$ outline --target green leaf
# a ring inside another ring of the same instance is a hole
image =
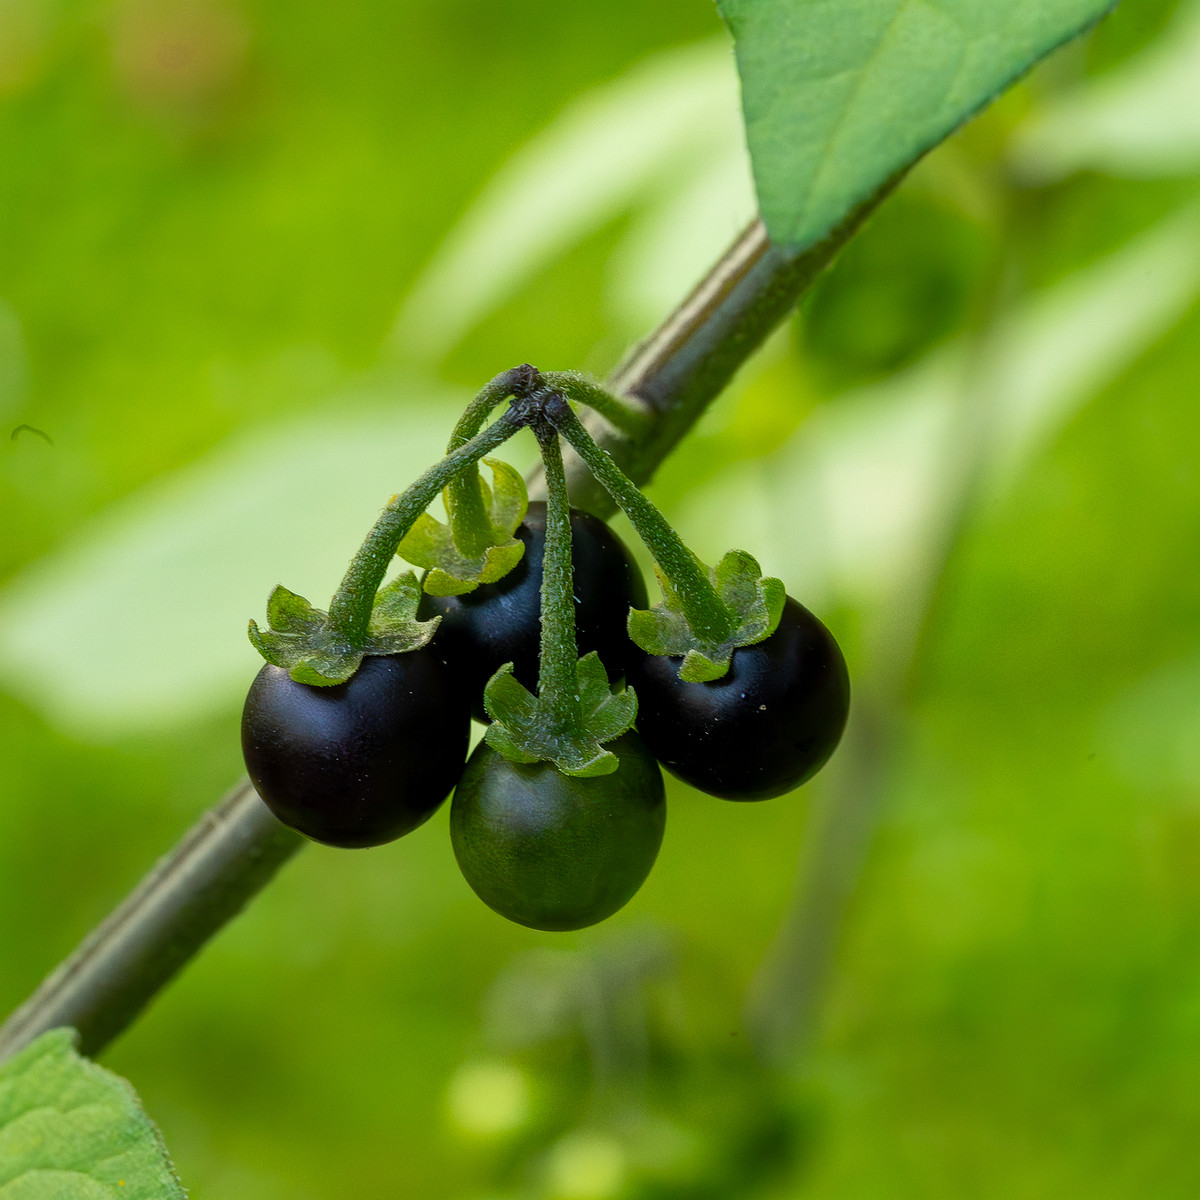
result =
[[[637,711],[636,694],[629,688],[614,694],[600,658],[594,651],[577,661],[576,680],[580,720],[566,729],[548,701],[531,693],[512,676],[512,663],[500,668],[485,687],[484,705],[493,722],[484,736],[489,745],[513,762],[526,763],[552,761],[561,772],[570,776],[588,777],[612,773],[619,766],[617,757],[602,745],[621,736],[633,726]]]
[[[730,550],[708,574],[720,598],[738,621],[732,635],[721,641],[700,635],[690,627],[678,596],[664,575],[655,567],[665,599],[651,610],[631,610],[627,620],[627,628],[632,641],[648,653],[682,658],[678,677],[687,682],[705,682],[719,679],[727,673],[734,650],[766,639],[778,627],[786,596],[782,581],[772,577],[763,577],[757,560],[745,551]]]
[[[0,1067],[0,1200],[183,1200],[184,1195],[156,1128],[143,1111],[133,1090],[125,1080],[79,1055],[74,1050],[75,1030],[63,1028],[48,1031]]]
[[[718,6],[733,33],[742,85],[743,106],[761,213],[773,240],[801,250],[819,240],[898,173],[947,136],[1051,50],[1083,31],[1115,6],[1115,0],[938,0],[937,5],[911,0],[718,0]]]

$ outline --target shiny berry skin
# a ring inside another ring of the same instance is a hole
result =
[[[636,734],[630,732],[606,746],[620,759],[616,773],[590,778],[563,776],[552,763],[514,764],[482,742],[473,753],[453,798],[451,813],[452,845],[462,873],[476,894],[498,914],[531,928],[556,931],[579,929],[601,921],[621,908],[643,884],[657,856],[666,822],[662,771]]]
[[[685,682],[677,678],[681,659],[640,653],[629,665],[626,679],[639,698],[637,729],[653,754],[669,772],[700,790],[727,800],[756,801],[782,795],[808,780],[824,765],[838,744],[849,712],[849,680],[845,661],[833,636],[813,614],[788,596],[778,629],[763,642],[735,650],[727,676],[711,683]]]
[[[439,806],[460,778],[466,756],[470,721],[467,699],[438,655],[428,646],[402,655],[365,657],[355,675],[344,684],[320,688],[296,682],[281,668],[265,664],[250,687],[242,717],[242,750],[251,781],[269,808],[285,824],[319,842],[341,847],[368,847],[394,840],[421,825]]]
[[[521,560],[505,578],[458,597],[423,596],[418,614],[424,620],[439,614],[443,618],[433,643],[453,669],[462,686],[469,692],[473,715],[479,721],[488,721],[482,699],[484,686],[503,664],[513,662],[515,678],[531,691],[537,692],[540,639],[540,593],[546,532],[546,504],[535,500],[515,534],[527,547]],[[580,656],[597,650],[613,682],[624,674],[627,661],[636,650],[626,634],[629,607],[646,608],[647,594],[641,573],[625,544],[598,518],[581,510],[571,509],[572,553],[577,648]]]

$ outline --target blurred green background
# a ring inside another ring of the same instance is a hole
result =
[[[660,473],[650,491],[704,558],[742,544],[828,622],[846,645],[856,689],[855,725],[835,763],[799,794],[762,805],[729,805],[670,784],[667,840],[650,882],[612,922],[575,935],[535,934],[494,917],[456,874],[443,812],[411,837],[372,852],[307,849],[103,1058],[135,1083],[193,1195],[231,1200],[386,1197],[588,1200],[639,1196],[1196,1197],[1200,1175],[1200,568],[1200,4],[1128,0],[1092,37],[1061,52],[917,169]],[[437,0],[335,6],[264,0],[0,0],[0,1009],[10,1010],[240,773],[237,714],[257,661],[243,631],[277,581],[320,601],[384,500],[433,459],[466,395],[519,361],[603,372],[678,299],[752,212],[728,43],[707,0],[611,0],[605,5]]]

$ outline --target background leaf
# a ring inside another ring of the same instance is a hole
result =
[[[1099,79],[1086,80],[1033,116],[1014,143],[1012,161],[1022,177],[1030,181],[1058,179],[1085,168],[1133,178],[1189,174],[1200,168],[1200,4],[1192,0],[1177,12],[1166,37],[1153,43],[1145,51]]]
[[[107,739],[129,728],[164,726],[218,709],[240,693],[260,664],[247,640],[234,634],[252,617],[262,623],[264,601],[280,581],[324,609],[353,553],[390,496],[440,458],[459,403],[443,387],[399,383],[341,395],[341,413],[296,420],[245,433],[168,479],[134,493],[81,527],[72,537],[0,589],[0,677],[69,728]],[[430,405],[396,413],[379,403],[397,395],[424,396]]]
[[[0,1196],[7,1200],[118,1200],[183,1200],[184,1195],[154,1124],[147,1118],[128,1082],[75,1053],[73,1029],[50,1030],[0,1067]]]
[[[617,261],[620,315],[628,319],[631,293],[639,322],[658,320],[754,213],[743,132],[736,117],[736,76],[725,38],[652,56],[616,80],[583,94],[501,168],[451,232],[404,301],[392,333],[393,348],[408,360],[435,363],[474,325],[549,261],[625,212],[636,211],[642,219]]]
[[[763,219],[774,241],[801,248],[817,241],[894,174],[938,143],[1044,55],[1094,22],[1114,5],[1115,0],[940,0],[936,5],[922,0],[717,0],[735,38],[749,144]]]

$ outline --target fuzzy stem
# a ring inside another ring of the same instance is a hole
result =
[[[481,475],[477,470],[462,472],[450,481],[446,489],[447,510],[455,544],[462,553],[471,557],[484,553],[492,543],[488,535],[491,527],[484,503]],[[479,434],[496,406],[519,389],[533,370],[529,365],[523,365],[498,374],[476,394],[456,425],[447,446],[447,453],[451,454]]]
[[[390,501],[354,557],[330,605],[329,624],[355,646],[364,644],[375,597],[400,542],[438,493],[466,467],[470,466],[513,435],[525,422],[509,410],[484,432],[476,435],[428,470],[410,487]]]
[[[544,385],[563,394],[570,400],[586,405],[601,416],[626,437],[637,438],[648,430],[651,421],[649,412],[644,408],[635,408],[628,399],[623,399],[610,392],[600,384],[578,372],[569,371],[543,373],[541,378]]]
[[[500,373],[487,383],[470,402],[457,423],[447,444],[447,454],[451,453],[465,445],[482,430],[492,411],[505,399],[521,391],[531,378],[536,375],[536,369],[526,363]]]
[[[454,543],[458,550],[468,557],[475,557],[484,553],[493,543],[491,537],[491,523],[484,500],[482,475],[477,469],[463,472],[450,481],[445,490],[445,501]]]
[[[541,591],[541,626],[539,672],[539,698],[547,703],[556,729],[571,730],[578,724],[580,712],[576,675],[578,652],[576,639],[570,507],[558,433],[548,422],[540,421],[534,425],[547,481],[547,519]]]
[[[684,544],[660,512],[623,473],[609,454],[598,446],[565,401],[548,412],[548,417],[629,519],[677,596],[690,628],[701,639],[723,642],[733,635],[737,627],[736,617],[718,595],[700,561]]]

